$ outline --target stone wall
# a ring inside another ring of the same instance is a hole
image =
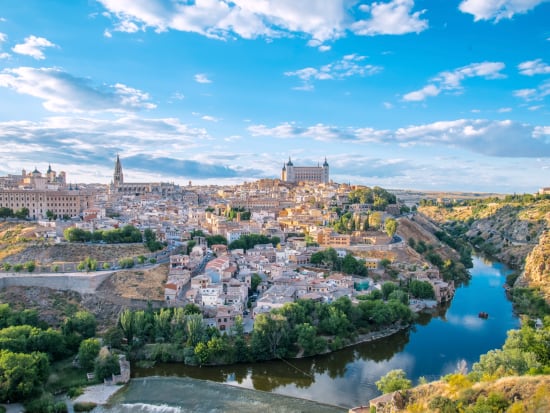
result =
[[[82,273],[58,274],[54,273],[33,275],[29,274],[11,273],[0,274],[0,289],[2,289],[13,286],[42,287],[65,291],[69,290],[84,294],[89,294],[94,293],[103,281],[110,276],[113,272],[105,271],[106,272]]]

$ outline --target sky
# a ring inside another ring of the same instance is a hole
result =
[[[21,169],[66,171],[68,182],[111,182],[117,153],[121,158],[125,181],[207,184],[236,184],[263,178],[278,178],[289,156],[296,166],[315,166],[327,159],[333,181],[397,189],[455,190],[479,192],[532,193],[550,185],[550,0],[135,0],[0,0],[0,175],[21,173]]]

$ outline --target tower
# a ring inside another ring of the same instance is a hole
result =
[[[324,162],[322,166],[323,173],[322,182],[324,183],[328,183],[329,181],[329,165],[327,161],[326,156]]]
[[[113,181],[114,186],[118,186],[123,183],[123,175],[121,163],[119,157],[118,153],[117,155],[115,167]]]

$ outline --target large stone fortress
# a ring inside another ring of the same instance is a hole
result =
[[[285,182],[293,183],[304,182],[329,183],[329,166],[326,157],[322,166],[294,166],[290,158],[289,161],[283,165],[281,179]]]

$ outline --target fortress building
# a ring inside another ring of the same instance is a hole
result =
[[[322,166],[294,166],[289,156],[289,161],[283,165],[281,179],[285,182],[295,183],[302,182],[329,183],[329,166],[326,157]]]

